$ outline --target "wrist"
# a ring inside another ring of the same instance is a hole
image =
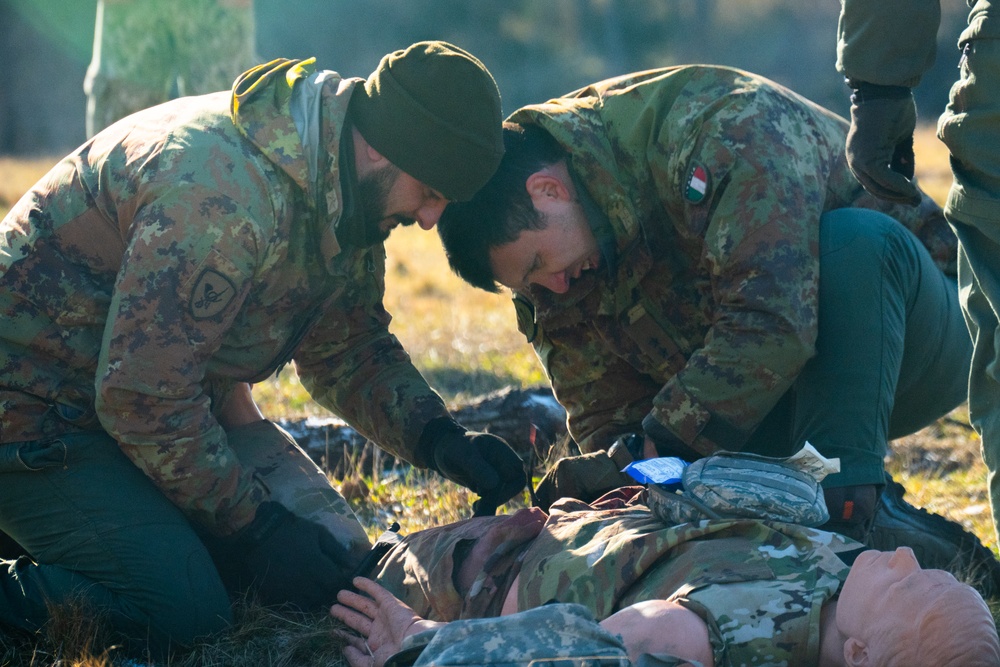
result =
[[[880,99],[903,99],[911,96],[911,88],[904,86],[874,84],[861,81],[847,80],[848,85],[854,90],[851,96],[851,102],[856,103]]]
[[[416,453],[416,463],[421,466],[441,473],[435,460],[435,448],[440,439],[449,435],[464,436],[467,430],[449,416],[445,415],[430,420],[423,429],[419,438]]]
[[[434,621],[416,617],[416,619],[406,630],[403,635],[404,639],[410,636],[415,635],[428,630],[433,630],[441,627],[447,623]]]

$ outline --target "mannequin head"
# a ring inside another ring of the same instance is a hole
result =
[[[945,665],[968,667],[1000,664],[1000,643],[993,617],[981,596],[971,587],[960,582],[948,572],[921,568],[912,551],[904,546],[893,552],[866,551],[857,558],[841,590],[836,609],[836,624],[844,639],[844,662],[851,667]]]

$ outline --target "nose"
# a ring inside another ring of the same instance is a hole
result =
[[[889,560],[889,565],[894,568],[909,569],[921,569],[912,549],[909,547],[901,546],[895,550]]]
[[[570,281],[565,270],[557,273],[548,274],[537,281],[538,284],[555,293],[563,293],[568,292]]]
[[[433,229],[439,220],[448,201],[441,199],[435,199],[425,203],[417,212],[416,218],[420,227],[425,230],[429,230]]]

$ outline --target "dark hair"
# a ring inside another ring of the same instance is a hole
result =
[[[436,226],[452,270],[471,285],[495,293],[501,291],[489,263],[489,249],[516,241],[523,230],[544,228],[544,222],[535,209],[526,187],[526,181],[532,174],[564,158],[567,152],[544,130],[537,126],[505,122],[503,126],[504,156],[497,170],[488,182],[468,202],[452,202],[445,209]]]

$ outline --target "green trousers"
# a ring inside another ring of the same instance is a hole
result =
[[[981,436],[983,457],[988,469],[988,483],[995,529],[1000,528],[1000,340],[1000,187],[1000,39],[981,38],[996,32],[995,18],[987,15],[987,3],[979,2],[973,15],[980,17],[979,30],[964,46],[960,79],[954,84],[947,109],[939,120],[938,135],[949,148],[954,179],[944,211],[959,240],[959,281],[961,302],[974,343],[974,351],[969,380],[969,406],[972,425]]]
[[[825,478],[824,487],[884,483],[884,462],[890,440],[914,432],[943,416],[965,400],[972,344],[962,316],[955,281],[941,273],[917,238],[896,221],[878,212],[862,209],[839,209],[823,215],[820,225],[819,325],[815,356],[807,363],[793,385],[753,435],[746,449],[769,455],[791,454],[807,440],[825,456],[840,458],[842,472]]]
[[[111,628],[162,656],[173,646],[188,646],[195,638],[221,630],[231,623],[230,593],[219,574],[228,564],[215,562],[196,528],[122,452],[113,439],[102,431],[64,435],[54,440],[0,444],[0,529],[16,540],[31,555],[0,563],[0,622],[35,631],[49,620],[48,604],[81,603],[105,618]],[[318,468],[284,431],[264,420],[228,432],[229,442],[243,465],[254,469],[271,491],[271,497],[295,513],[325,525],[359,561],[370,547],[369,539],[345,501]]]

